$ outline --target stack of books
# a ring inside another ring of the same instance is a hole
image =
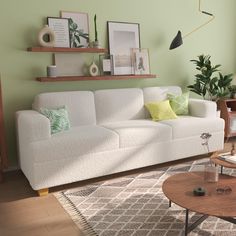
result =
[[[229,152],[225,153],[223,153],[219,155],[219,159],[226,161],[231,163],[236,164],[236,155],[231,155],[231,153]]]

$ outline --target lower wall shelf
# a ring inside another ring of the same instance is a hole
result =
[[[131,79],[141,79],[156,78],[157,76],[153,74],[147,74],[143,75],[116,75],[98,76],[67,76],[49,77],[37,77],[36,80],[40,82],[60,82],[73,81],[77,81],[102,80],[112,80]]]

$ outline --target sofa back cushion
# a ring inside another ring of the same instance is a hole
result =
[[[65,106],[67,110],[71,126],[88,125],[92,124],[96,124],[96,117],[94,100],[94,96],[93,92],[89,91],[68,91],[66,92],[62,92],[44,93],[40,94],[35,97],[33,105],[32,105],[34,110],[40,111],[41,108],[46,108],[50,109]]]
[[[144,102],[143,97],[143,93],[142,89],[136,88],[128,88],[124,89],[116,89],[98,90],[94,92],[95,98],[96,115],[98,124],[102,124],[117,121],[125,120],[140,119],[144,119],[145,117]]]

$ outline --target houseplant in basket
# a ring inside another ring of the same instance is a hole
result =
[[[192,62],[196,65],[196,69],[199,73],[196,74],[194,84],[188,86],[189,90],[201,96],[205,99],[209,100],[216,101],[222,97],[226,97],[229,96],[230,92],[229,88],[232,80],[233,78],[233,74],[221,75],[223,74],[218,71],[221,71],[219,69],[221,65],[220,64],[216,65],[212,65],[211,60],[211,56],[207,55],[201,55],[195,60],[189,60]],[[217,76],[215,72],[219,72],[218,74]]]

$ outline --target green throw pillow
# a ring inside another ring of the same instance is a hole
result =
[[[157,121],[165,120],[170,119],[176,119],[177,117],[173,110],[172,109],[170,105],[169,100],[164,100],[166,101],[154,102],[153,102],[145,104],[145,106],[148,110],[149,111],[152,118],[152,120]]]
[[[168,100],[169,98],[171,108],[172,108],[176,115],[188,115],[189,111],[188,112],[188,107],[189,93],[187,92],[188,93],[184,93],[178,96],[172,95],[173,94],[168,94]]]
[[[40,112],[47,117],[50,121],[51,130],[51,134],[54,134],[63,131],[67,130],[70,128],[70,124],[69,120],[68,113],[65,107],[61,107],[59,108],[54,109],[42,108],[41,107]]]

